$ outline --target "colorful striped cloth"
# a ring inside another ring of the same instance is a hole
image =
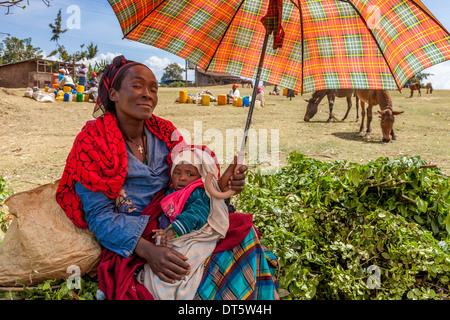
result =
[[[275,276],[278,265],[275,255],[261,244],[253,226],[246,238],[237,246],[232,250],[228,250],[220,252],[212,256],[205,264],[205,269],[202,280],[197,290],[195,300],[271,300],[278,299],[277,291],[279,284]]]
[[[79,77],[78,85],[79,84],[81,86],[86,86],[87,82],[87,78],[85,77]]]

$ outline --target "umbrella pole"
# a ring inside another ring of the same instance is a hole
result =
[[[257,93],[257,89],[259,84],[262,67],[267,46],[268,40],[268,33],[266,32],[261,52],[254,88],[252,95],[252,99],[250,105],[246,124],[243,138],[240,151],[237,152],[237,164],[235,168],[235,172],[237,172],[240,166],[243,165],[245,156],[245,148],[252,116],[255,101]],[[236,193],[231,189],[226,192],[220,192],[216,190],[212,185],[211,181],[212,177],[212,173],[208,173],[204,184],[207,191],[214,197],[218,199],[226,199],[230,197]]]
[[[269,35],[266,31],[261,52],[258,69],[253,90],[251,102],[250,103],[248,115],[243,138],[241,146],[240,152],[238,152],[238,164],[243,164],[243,154],[245,154],[245,148],[252,117],[255,101],[261,74],[263,64],[266,50],[269,36]]]

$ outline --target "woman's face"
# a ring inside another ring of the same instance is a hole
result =
[[[111,88],[110,93],[110,98],[115,104],[116,114],[119,119],[123,119],[127,118],[131,120],[148,120],[151,116],[158,102],[158,84],[152,71],[144,66],[139,65],[131,67],[125,71],[119,90]]]

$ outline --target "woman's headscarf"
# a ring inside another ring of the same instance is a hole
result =
[[[237,84],[233,84],[232,88],[235,89],[237,89],[239,86]]]
[[[146,66],[144,64],[126,59],[123,55],[115,57],[110,65],[105,68],[104,72],[99,84],[98,93],[98,97],[94,108],[93,117],[97,118],[105,114],[107,110],[113,110],[113,102],[109,98],[109,90],[114,87],[115,84],[122,74],[131,67],[138,65]]]

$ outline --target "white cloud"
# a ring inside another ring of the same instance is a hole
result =
[[[144,64],[148,66],[153,72],[157,80],[160,81],[161,78],[164,72],[164,68],[171,63],[171,60],[165,57],[166,58],[160,58],[156,56],[152,56],[145,60]]]
[[[83,62],[87,65],[92,64],[90,65],[94,66],[96,62],[99,63],[106,60],[109,63],[117,56],[121,55],[121,53],[114,53],[108,52],[105,54],[106,53],[101,53],[92,59],[81,61]]]
[[[53,56],[48,56],[48,54],[46,50],[42,50],[42,56],[45,60],[46,59],[54,61],[60,60],[57,57]]]
[[[449,90],[450,88],[450,61],[447,61],[431,67],[424,70],[423,72],[426,73],[430,73],[434,75],[429,77],[424,81],[423,82],[425,83],[430,82],[433,84],[433,88],[436,89],[444,89]]]

